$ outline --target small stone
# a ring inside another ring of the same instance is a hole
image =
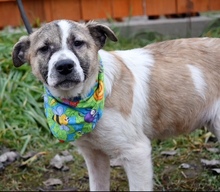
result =
[[[180,166],[180,168],[187,169],[191,168],[191,165],[190,165],[186,163],[182,163]]]
[[[7,158],[7,159],[9,162],[13,162],[17,159],[18,155],[16,152],[12,151],[8,152],[6,152]]]
[[[65,156],[61,156],[62,161],[64,162],[68,162],[73,161],[73,156],[72,155],[69,155]]]
[[[169,156],[173,156],[177,154],[177,151],[175,150],[171,150],[169,151],[162,151],[161,154],[164,155]]]
[[[2,163],[7,161],[7,153],[6,155],[5,153],[1,155],[0,158],[0,162]]]
[[[37,153],[32,151],[25,154],[26,155],[21,156],[24,160],[28,159],[32,157]]]
[[[211,160],[201,159],[201,163],[204,165],[208,167],[219,166],[220,164],[220,160],[214,160],[216,159]]]
[[[61,154],[64,156],[72,155],[68,152],[70,151],[64,150],[66,151],[62,151]]]
[[[44,185],[48,187],[50,186],[61,185],[64,183],[59,179],[53,178],[51,178],[43,182]]]
[[[220,151],[218,148],[206,148],[207,150],[213,153],[219,153]]]
[[[68,166],[64,165],[61,170],[65,172],[65,171],[69,171],[70,169]]]
[[[61,169],[63,166],[63,161],[60,155],[56,154],[58,155],[54,155],[56,156],[52,159],[51,158],[50,165],[58,169]]]
[[[220,169],[218,168],[214,168],[216,169],[212,169],[213,172],[217,174],[220,174]]]

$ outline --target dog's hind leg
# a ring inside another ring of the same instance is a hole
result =
[[[95,150],[88,147],[79,147],[79,150],[83,156],[85,160],[89,174],[89,177],[90,191],[109,191],[110,185],[110,161],[108,156],[101,151],[99,150]]]
[[[151,146],[150,142],[146,137],[146,141],[138,141],[133,145],[132,145],[130,149],[126,149],[123,154],[121,158],[122,162],[122,164],[127,174],[127,175],[129,182],[129,187],[130,191],[152,191],[153,187],[153,174],[151,156]]]
[[[213,106],[210,112],[210,119],[211,119],[208,124],[207,127],[217,138],[220,143],[220,98]]]

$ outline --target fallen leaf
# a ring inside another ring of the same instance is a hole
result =
[[[76,187],[74,188],[73,186],[72,188],[68,188],[60,190],[58,190],[62,192],[65,191],[69,191],[67,192],[72,191],[78,191]]]
[[[68,152],[70,151],[64,150],[66,151],[62,151],[61,154],[64,156],[72,155]]]
[[[214,168],[216,169],[212,169],[213,172],[219,174],[220,174],[220,169],[218,168]]]
[[[40,158],[41,156],[46,154],[46,152],[39,152],[37,153],[33,156],[25,161],[22,162],[20,166],[21,167],[29,166],[34,162]]]
[[[205,143],[207,143],[210,139],[210,138],[214,136],[211,132],[207,132],[207,133],[203,135],[204,140],[205,138]]]
[[[57,169],[61,169],[63,166],[63,161],[60,155],[58,153],[57,156],[56,154],[52,160],[51,158],[50,164],[51,166],[57,168]]]
[[[5,163],[3,162],[9,161],[7,162],[12,162],[16,160],[18,157],[19,156],[18,153],[17,153],[13,151],[9,151],[4,153],[0,156],[0,162]]]
[[[2,154],[0,157],[0,162],[2,162],[2,163],[7,161],[7,155],[6,154]]]
[[[220,151],[218,148],[205,148],[209,151],[215,153],[219,153]]]
[[[220,160],[214,160],[216,159],[211,160],[201,159],[201,163],[204,165],[208,167],[212,167],[219,166],[220,164]]]
[[[69,171],[70,169],[68,166],[64,165],[61,170],[64,171]]]
[[[78,191],[76,187],[73,187],[69,188],[59,189],[59,192],[69,192],[72,191],[70,192],[74,191]],[[46,191],[51,192],[51,190],[46,189],[39,187],[38,186],[37,191],[41,191],[39,192],[43,191],[41,192],[48,192]],[[47,186],[46,188],[48,188]]]
[[[44,185],[48,187],[51,186],[58,185],[62,185],[63,183],[60,179],[52,178],[49,179],[43,182]]]
[[[20,157],[25,160],[30,158],[37,154],[37,152],[32,151],[27,153],[24,155]]]
[[[64,163],[73,161],[74,160],[72,155],[68,155],[66,156],[61,156],[62,159]]]
[[[63,155],[56,154],[52,160],[51,158],[50,164],[51,166],[56,168],[58,169],[62,169],[65,163],[69,162],[74,160],[72,155],[68,154],[70,153],[66,151],[61,154],[65,154]],[[66,169],[64,168],[64,170],[68,170]]]
[[[177,150],[172,150],[168,151],[163,151],[162,150],[161,155],[169,156],[173,156],[177,154]]]
[[[186,163],[182,163],[179,167],[185,169],[190,169],[191,167],[191,165]]]
[[[7,156],[7,160],[10,162],[14,162],[18,157],[19,156],[18,153],[17,153],[13,151],[9,151],[11,152],[6,152]]]

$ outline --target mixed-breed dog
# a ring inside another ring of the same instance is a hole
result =
[[[105,191],[110,189],[110,159],[116,159],[124,168],[128,177],[130,190],[153,190],[153,170],[151,156],[151,139],[164,138],[190,132],[205,125],[220,141],[220,38],[195,38],[172,40],[151,44],[142,48],[128,50],[107,52],[102,49],[107,38],[116,42],[117,38],[112,30],[107,26],[94,22],[84,24],[66,20],[58,20],[46,24],[28,36],[22,37],[14,47],[12,56],[15,67],[19,67],[25,63],[29,63],[35,76],[43,83],[45,88],[44,97],[46,115],[51,131],[55,137],[62,141],[73,141],[85,159],[89,174],[90,190],[94,191],[98,190]]]

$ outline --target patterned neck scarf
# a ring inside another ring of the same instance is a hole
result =
[[[95,85],[90,92],[86,97],[82,99],[79,97],[74,98],[70,100],[66,99],[62,99],[56,98],[52,96],[48,89],[45,86],[44,104],[46,117],[51,131],[54,136],[62,142],[67,141],[73,141],[79,138],[83,135],[90,132],[95,128],[96,124],[101,117],[103,112],[105,98],[104,93],[104,76],[103,67],[100,59],[100,68],[98,76]]]

